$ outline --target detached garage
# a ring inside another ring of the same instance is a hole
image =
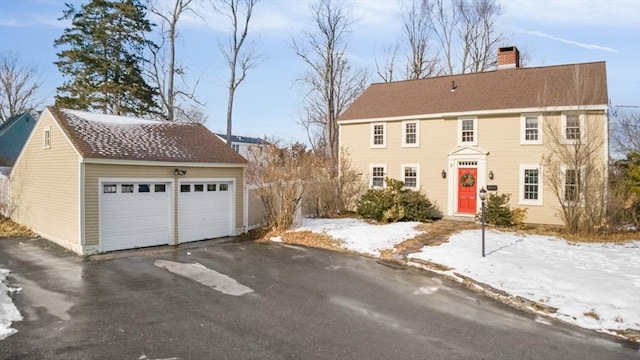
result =
[[[243,179],[246,160],[231,149],[201,124],[186,124],[162,122],[48,107],[44,112],[16,162],[11,175],[11,191],[14,207],[11,217],[17,222],[28,226],[35,232],[80,254],[85,254],[160,245],[175,245],[186,242],[239,234],[247,227],[243,222]]]

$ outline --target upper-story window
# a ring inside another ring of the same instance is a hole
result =
[[[49,149],[51,146],[51,133],[50,128],[46,128],[44,129],[43,138],[43,148],[45,149]]]
[[[473,146],[477,145],[477,118],[463,118],[458,120],[458,146],[472,145]]]
[[[403,136],[402,141],[402,145],[405,147],[419,147],[419,121],[406,121],[402,123]]]
[[[568,143],[575,143],[583,140],[583,136],[584,120],[583,115],[579,114],[563,114],[562,117],[562,130],[561,128],[563,139]]]
[[[372,123],[371,126],[371,147],[376,148],[382,148],[386,147],[386,123]]]
[[[521,116],[521,144],[542,144],[542,119],[540,115],[534,115],[530,114]]]
[[[232,144],[232,148],[235,152],[239,152],[239,145],[237,144]]]

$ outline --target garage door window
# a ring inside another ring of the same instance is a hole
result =
[[[194,187],[194,192],[203,192],[204,190],[204,185],[202,184],[195,184]]]
[[[227,191],[228,189],[228,184],[220,184],[220,191]]]
[[[121,185],[121,192],[124,193],[132,193],[134,192],[134,188],[133,184],[125,184]]]
[[[164,184],[155,184],[154,187],[154,192],[158,193],[159,192],[165,192],[166,190],[166,185]]]
[[[138,187],[138,192],[141,193],[149,193],[150,191],[150,185],[148,184],[139,184]]]
[[[216,184],[207,184],[207,191],[216,191]]]
[[[189,192],[191,191],[191,187],[190,184],[182,184],[180,187],[180,191],[183,192]]]
[[[103,187],[103,193],[116,193],[117,191],[117,185],[115,184],[104,184]]]

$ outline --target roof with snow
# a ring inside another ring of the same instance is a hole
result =
[[[182,123],[148,120],[123,116],[98,114],[82,111],[46,107],[50,112],[82,157],[93,159],[109,159],[172,162],[219,163],[246,164],[246,160],[239,155],[219,139],[202,124]]]
[[[264,139],[258,138],[243,136],[232,135],[231,140],[232,143],[237,143],[256,144],[260,145],[261,144],[267,144],[267,143]],[[214,133],[220,138],[226,142],[226,134],[218,133]]]
[[[365,91],[340,117],[340,121],[362,119],[439,114],[451,114],[465,112],[565,106],[608,105],[608,100],[605,62],[588,63],[528,68],[521,67],[469,74],[436,77],[416,80],[371,84]]]

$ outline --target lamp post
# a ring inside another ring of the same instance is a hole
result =
[[[482,257],[485,257],[485,207],[486,191],[483,186],[479,192],[479,196],[481,201],[482,231]]]

